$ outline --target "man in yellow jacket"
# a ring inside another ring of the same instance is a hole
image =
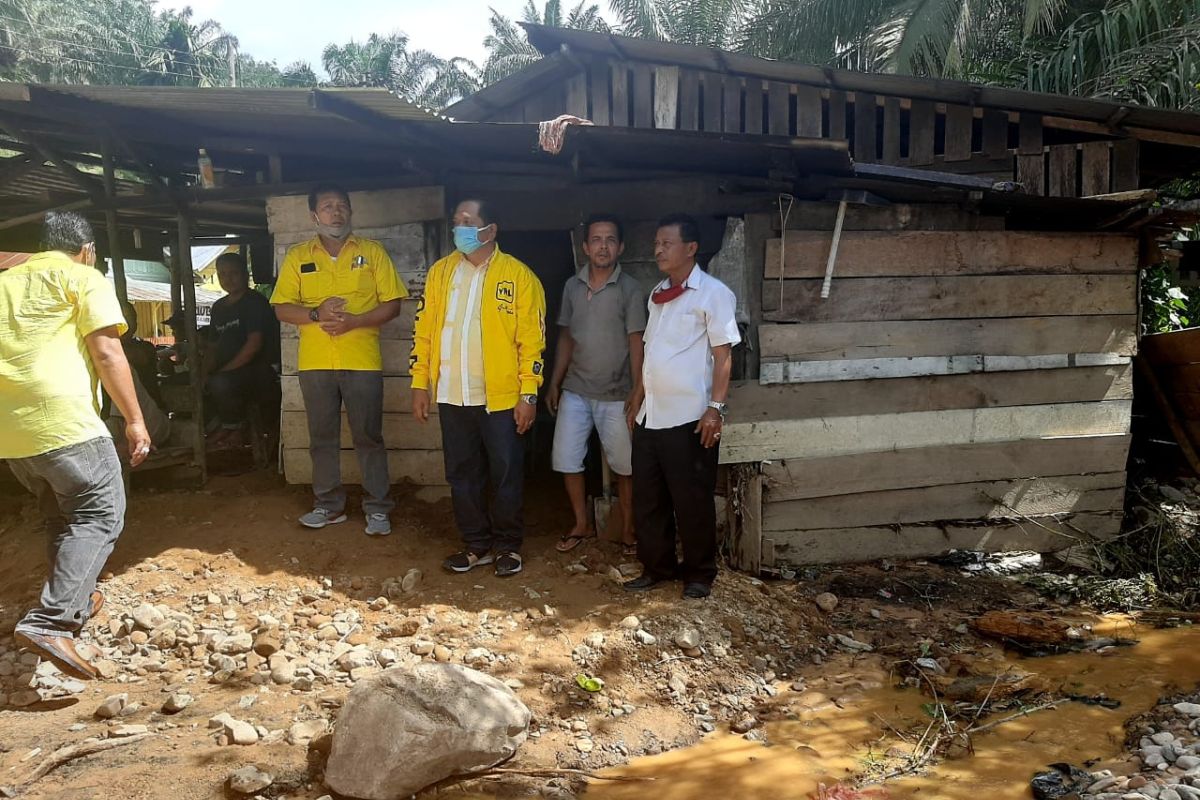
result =
[[[537,408],[537,392],[543,381],[545,336],[545,297],[542,285],[529,266],[499,250],[496,240],[498,229],[488,205],[477,198],[460,201],[452,218],[456,251],[432,265],[427,277],[424,296],[415,319],[411,364],[413,413],[418,421],[427,423],[433,401],[437,403],[443,439],[445,466],[457,524],[466,547],[444,561],[445,568],[458,574],[494,562],[497,576],[510,576],[521,572],[524,434],[533,426]],[[488,504],[489,477],[493,494]]]

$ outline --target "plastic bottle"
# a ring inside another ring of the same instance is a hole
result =
[[[215,187],[213,163],[205,148],[200,148],[197,162],[200,181],[203,188],[207,189]]]

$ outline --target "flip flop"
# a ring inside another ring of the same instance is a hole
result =
[[[585,540],[595,538],[596,534],[590,533],[585,535],[569,534],[562,536],[556,546],[556,550],[563,553],[568,552],[574,549]]]

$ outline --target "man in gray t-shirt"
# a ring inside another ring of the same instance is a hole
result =
[[[641,382],[643,355],[643,335],[647,319],[647,297],[636,279],[622,272],[618,260],[624,248],[622,223],[614,216],[598,213],[586,222],[583,249],[590,263],[565,284],[558,322],[560,330],[553,371],[546,394],[547,406],[557,418],[552,455],[553,469],[562,473],[575,518],[574,527],[561,537],[557,550],[567,552],[595,534],[585,507],[584,461],[592,428],[597,429],[608,465],[616,477],[623,522],[622,532],[627,554],[636,556],[636,538],[633,530],[631,437],[627,422],[628,404]]]

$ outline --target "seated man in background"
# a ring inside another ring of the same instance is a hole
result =
[[[156,354],[152,344],[136,337],[137,317],[133,304],[125,303],[123,309],[128,328],[121,338],[121,345],[129,365],[135,393],[153,448],[159,448],[165,446],[170,436],[171,425],[169,416],[163,411],[157,378]],[[109,411],[105,419],[105,423],[114,441],[118,455],[124,464],[129,462],[125,430],[128,423],[119,407],[112,403],[106,392],[105,397]]]
[[[249,289],[249,275],[246,263],[240,253],[223,253],[217,260],[217,274],[220,285],[227,294],[213,304],[209,329],[212,339],[205,362],[205,391],[221,428],[210,437],[210,443],[219,446],[238,444],[244,422],[247,403],[253,397],[264,392],[271,378],[270,351],[272,345],[277,346],[278,335],[274,313],[267,298]]]

